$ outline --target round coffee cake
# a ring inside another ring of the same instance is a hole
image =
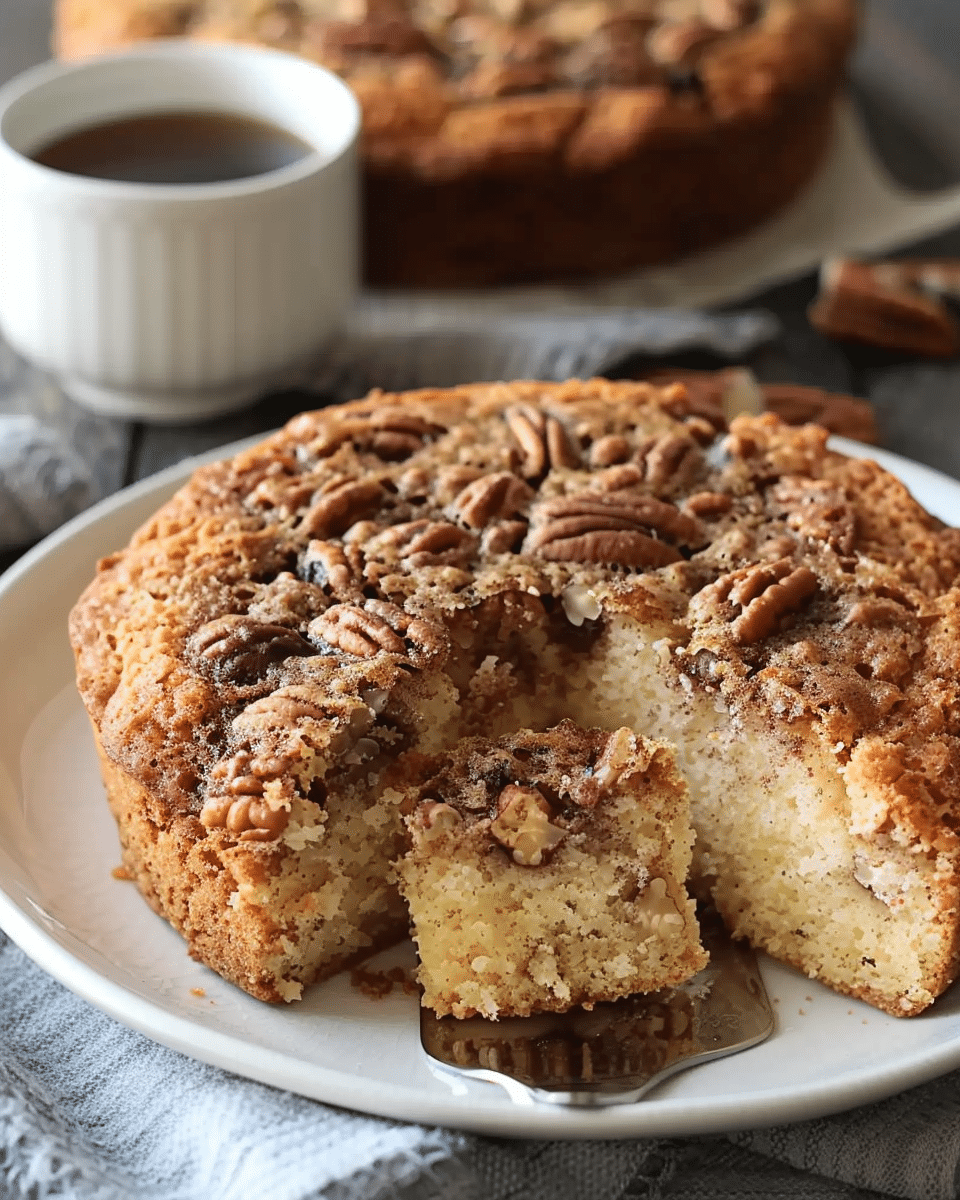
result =
[[[732,931],[829,985],[900,1015],[919,1012],[954,979],[960,960],[960,844],[958,840],[960,535],[929,515],[877,464],[832,453],[820,426],[787,427],[771,414],[724,423],[709,399],[673,386],[600,381],[524,382],[385,395],[300,416],[256,448],[202,470],[100,570],[71,615],[80,690],[92,720],[129,870],[155,907],[182,931],[195,955],[259,997],[285,999],[409,927],[392,866],[408,849],[407,800],[428,755],[451,755],[464,737],[503,738],[562,726],[631,733],[674,746],[696,833],[691,884],[711,897]],[[575,826],[562,815],[571,796],[589,794],[570,771],[566,786],[547,773],[488,786],[488,829],[511,806],[506,787],[541,788],[522,807],[543,835]],[[493,833],[490,853],[509,855],[512,836]],[[638,897],[647,883],[623,876],[622,897]]]

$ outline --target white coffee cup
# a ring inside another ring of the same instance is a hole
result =
[[[241,407],[320,353],[355,300],[358,277],[358,104],[344,83],[323,68],[282,52],[243,46],[168,41],[79,62],[44,64],[0,87],[0,329],[16,351],[57,375],[65,391],[80,403],[108,415],[158,422],[187,422]],[[299,138],[313,148],[293,164],[238,180],[196,184],[129,183],[74,174],[37,164],[29,156],[68,132],[119,118],[172,111],[220,111],[267,121]]]

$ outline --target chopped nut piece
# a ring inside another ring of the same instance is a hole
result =
[[[908,271],[897,271],[894,264],[870,264],[844,260],[830,260],[821,271],[821,292],[809,311],[810,322],[829,337],[861,342],[906,353],[936,357],[951,357],[960,350],[960,325],[942,302],[927,295],[915,284]]]
[[[595,620],[602,614],[603,608],[593,591],[585,586],[577,584],[566,587],[561,596],[561,602],[568,621],[576,627],[582,626],[585,620]]]
[[[501,794],[498,801],[498,815],[490,827],[495,839],[512,851],[513,860],[520,866],[539,866],[566,837],[566,831],[550,823],[551,810],[547,801],[536,788],[509,785]]]

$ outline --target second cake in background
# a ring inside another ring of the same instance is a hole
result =
[[[855,0],[453,0],[346,0],[330,5],[314,0],[101,0],[58,0],[54,44],[60,56],[74,57],[158,36],[251,42],[302,54],[337,72],[354,90],[363,108],[366,266],[370,282],[390,286],[463,286],[611,275],[683,256],[744,233],[791,202],[812,177],[831,143],[834,110],[855,32]]]

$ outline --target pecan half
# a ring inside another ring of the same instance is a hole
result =
[[[385,461],[402,461],[418,451],[428,439],[434,438],[444,432],[444,428],[415,414],[405,413],[401,410],[378,410],[364,416],[354,417],[334,425],[326,437],[316,448],[317,457],[328,457],[348,441],[356,450],[370,452]]]
[[[209,671],[218,682],[242,686],[256,682],[274,665],[294,656],[309,656],[317,652],[296,630],[284,626],[259,622],[240,614],[227,614],[204,625],[190,637],[188,648],[203,669]]]
[[[723,515],[731,509],[733,502],[732,497],[728,494],[711,491],[702,491],[688,496],[683,505],[684,509],[695,517],[708,520]]]
[[[773,633],[784,616],[802,609],[812,598],[818,589],[818,580],[814,572],[805,566],[795,567],[790,559],[782,559],[771,564],[744,569],[723,577],[704,591],[711,592],[720,600],[726,600],[742,609],[731,625],[731,634],[734,641],[741,645],[749,645],[761,641]]]
[[[232,728],[238,736],[256,738],[270,731],[290,729],[305,720],[324,721],[328,719],[328,714],[311,691],[302,686],[294,685],[276,691],[251,703],[232,721]],[[255,772],[260,776],[268,775],[272,777],[282,770],[282,764],[276,763],[272,765],[266,760],[258,759]]]
[[[337,483],[329,490],[322,493],[300,521],[297,531],[310,537],[323,539],[341,534],[358,520],[372,515],[380,506],[385,494],[380,484],[374,480],[347,480]]]
[[[366,552],[370,558],[386,554],[401,560],[413,569],[433,565],[466,563],[476,553],[476,537],[452,523],[422,518],[390,527],[367,543]]]
[[[384,601],[371,600],[362,606],[355,604],[342,604],[333,606],[311,622],[308,631],[314,639],[354,657],[372,658],[381,652],[403,656],[416,665],[446,652],[448,644],[444,629],[433,622],[412,616],[397,606]]]
[[[356,657],[370,658],[382,652],[400,655],[405,653],[404,642],[385,619],[355,604],[339,604],[333,606],[310,623],[309,632],[312,637],[334,648]]]
[[[657,491],[682,486],[700,470],[704,460],[703,451],[693,438],[680,432],[646,440],[639,445],[634,456],[635,461],[642,466],[645,481]]]
[[[696,519],[680,512],[674,505],[643,494],[608,494],[586,492],[548,501],[535,510],[531,529],[523,547],[524,552],[555,561],[561,560],[653,568],[679,561],[682,557],[675,544],[697,547],[703,543],[703,528]]]
[[[207,829],[224,828],[242,841],[273,841],[285,830],[289,820],[289,812],[283,807],[273,808],[266,802],[251,795],[245,795],[233,800],[219,796],[205,804],[200,814],[200,821]]]
[[[603,436],[591,444],[589,452],[589,465],[594,468],[604,468],[627,462],[631,455],[631,446],[629,441],[625,436],[612,434]]]
[[[499,472],[479,477],[461,490],[450,505],[450,514],[469,528],[480,529],[495,519],[512,517],[523,510],[536,495],[527,483],[510,472]]]
[[[211,773],[213,785],[222,790],[208,799],[198,816],[206,829],[224,828],[242,841],[270,841],[280,835],[288,824],[289,814],[287,808],[264,800],[265,783],[277,776],[283,765],[278,759],[257,757],[242,749],[232,757],[218,764]]]
[[[524,405],[507,409],[505,419],[523,454],[521,472],[525,478],[538,478],[551,469],[562,468],[577,468],[580,464],[580,454],[570,439],[563,424],[554,416],[548,415],[533,407]]]
[[[960,349],[960,324],[940,300],[925,293],[915,286],[908,273],[897,271],[895,264],[870,264],[840,259],[827,262],[822,269],[820,293],[808,313],[811,324],[828,336],[844,340],[853,340],[907,353],[935,357],[953,357]]]
[[[527,525],[525,521],[513,520],[495,522],[485,529],[481,539],[481,552],[485,555],[493,555],[510,552],[518,552],[527,530]]]

